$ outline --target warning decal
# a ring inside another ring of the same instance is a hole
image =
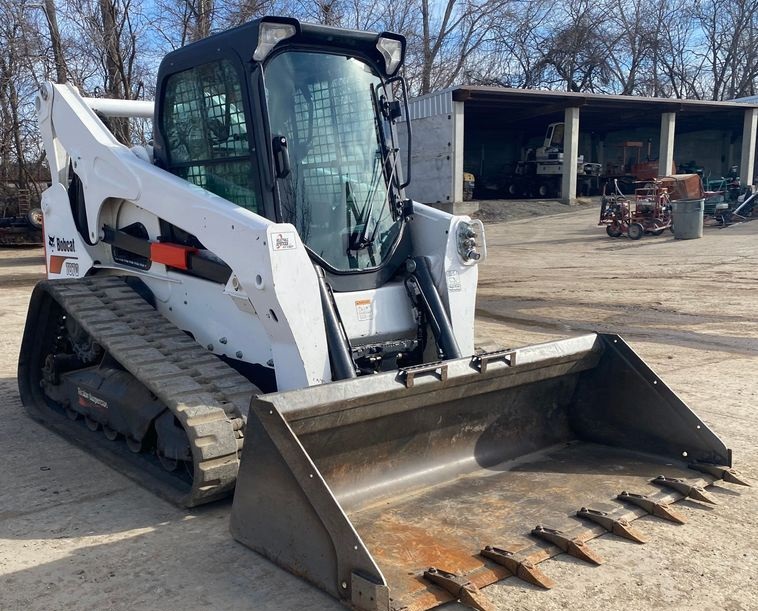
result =
[[[365,321],[373,319],[373,305],[371,299],[363,299],[361,300],[356,300],[355,303],[357,318],[360,321]]]
[[[447,272],[446,276],[448,289],[452,292],[453,291],[461,291],[462,287],[459,276],[458,271],[452,270]]]

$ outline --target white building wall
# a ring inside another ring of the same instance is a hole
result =
[[[409,110],[413,140],[411,155],[411,183],[406,191],[407,195],[416,201],[429,204],[462,201],[463,128],[463,103],[452,101],[452,89],[439,92],[419,97],[409,102]],[[398,129],[401,146],[406,142],[405,122],[399,122]]]

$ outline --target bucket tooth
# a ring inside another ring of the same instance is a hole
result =
[[[617,497],[619,500],[627,502],[640,507],[652,515],[664,519],[680,524],[685,524],[686,520],[684,516],[670,507],[669,505],[661,503],[643,495],[623,491]]]
[[[539,525],[532,530],[533,535],[559,547],[565,552],[574,557],[587,562],[598,565],[603,563],[602,558],[598,555],[584,542],[577,538],[571,538],[563,532],[558,530]]]
[[[536,586],[546,589],[551,589],[555,583],[534,564],[527,560],[518,560],[513,553],[503,549],[491,546],[487,546],[481,550],[480,554],[484,557],[504,567],[516,577]]]
[[[424,578],[447,591],[463,604],[478,611],[496,611],[494,604],[479,590],[477,586],[464,577],[433,567],[431,567],[424,572]]]
[[[705,491],[702,487],[690,484],[684,480],[676,478],[670,478],[660,475],[650,482],[676,491],[687,497],[700,501],[716,505],[718,502]]]
[[[638,531],[632,527],[627,520],[614,518],[609,513],[597,510],[586,508],[581,508],[576,515],[581,518],[597,523],[611,533],[620,537],[642,544],[647,542],[647,539]]]
[[[744,486],[751,486],[751,484],[745,479],[734,468],[706,463],[690,463],[689,468],[705,473],[724,481]]]

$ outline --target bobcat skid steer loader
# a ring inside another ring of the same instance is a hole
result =
[[[407,199],[411,134],[399,140],[394,123],[407,115],[403,37],[308,25],[289,18],[263,18],[180,49],[163,58],[154,103],[83,98],[72,86],[44,84],[36,104],[53,180],[43,199],[47,276],[33,291],[19,361],[20,394],[30,413],[149,487],[189,507],[235,493],[230,526],[236,539],[357,609],[427,609],[456,598],[480,609],[490,606],[479,588],[512,575],[546,586],[551,585],[535,563],[563,551],[599,563],[584,541],[607,531],[641,540],[628,521],[646,513],[678,519],[667,503],[686,496],[709,500],[702,488],[717,479],[736,480],[729,450],[619,337],[594,334],[518,349],[475,354],[473,337],[477,268],[486,256],[482,223],[452,216]],[[117,142],[106,124],[124,117],[153,118],[154,145],[129,148]]]

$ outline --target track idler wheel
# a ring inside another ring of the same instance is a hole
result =
[[[161,466],[164,470],[168,472],[172,472],[176,471],[179,466],[180,462],[179,460],[169,458],[160,454],[157,454],[158,459]]]
[[[142,440],[137,440],[130,437],[126,437],[126,444],[129,450],[133,453],[137,454],[143,452],[143,444]]]
[[[167,411],[155,420],[155,429],[157,437],[156,444],[156,455],[163,469],[169,472],[173,472],[183,464],[187,466],[192,466],[192,454],[186,433],[175,416]]]

